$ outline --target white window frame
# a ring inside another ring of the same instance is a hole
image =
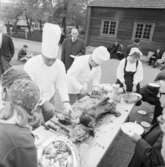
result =
[[[103,36],[108,37],[112,37],[116,38],[117,36],[118,27],[119,21],[118,20],[110,19],[102,19],[101,24],[100,35]],[[103,33],[104,23],[105,21],[114,22],[116,22],[115,33],[116,34],[108,34],[110,33],[106,34]]]
[[[137,38],[135,36],[136,34],[137,24],[141,24],[145,25],[150,24],[152,27],[151,28],[150,35],[149,39],[143,38],[144,32],[144,28],[145,26],[143,28],[142,37],[137,39],[148,41],[152,41],[153,36],[155,28],[155,23],[147,22],[135,22],[134,24],[132,38],[133,40]]]

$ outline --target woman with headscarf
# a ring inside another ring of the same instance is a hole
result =
[[[6,71],[5,72],[1,77],[2,87],[2,99],[0,101],[4,100],[5,101],[6,101],[6,97],[10,88],[15,81],[21,79],[31,80],[30,76],[23,70],[20,70],[12,67],[10,68]],[[32,115],[31,118],[29,116],[29,123],[32,127],[33,129],[38,127],[39,126],[44,122],[42,113],[41,112],[40,106],[39,105],[36,109],[35,114]]]
[[[115,82],[121,86],[124,90],[124,91],[133,92],[131,91],[138,92],[139,92],[140,86],[140,82],[142,82],[143,78],[143,70],[142,63],[140,61],[140,56],[142,56],[142,55],[141,51],[137,48],[132,48],[127,58],[125,58],[122,60],[121,60],[117,69],[117,82]]]
[[[3,109],[0,113],[0,166],[7,167],[37,167],[38,165],[36,148],[34,144],[34,139],[31,133],[28,120],[31,115],[33,115],[36,107],[39,102],[40,96],[39,90],[37,86],[31,81],[26,79],[18,79],[10,86],[7,92],[6,101],[5,105]]]

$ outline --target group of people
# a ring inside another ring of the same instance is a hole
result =
[[[111,55],[111,59],[112,58],[116,59],[121,60],[126,57],[127,57],[128,53],[129,55],[130,49],[134,47],[140,49],[138,50],[142,50],[141,45],[140,39],[136,39],[132,42],[134,43],[129,44],[126,46],[125,46],[121,43],[117,41],[111,46],[107,47],[107,48]]]
[[[96,47],[91,54],[85,55],[85,47],[83,41],[78,39],[78,30],[74,28],[71,33],[71,38],[64,40],[61,53],[59,43],[61,36],[61,29],[59,25],[49,23],[45,23],[43,29],[41,54],[31,58],[24,64],[24,70],[18,70],[11,67],[6,69],[2,72],[1,79],[2,91],[1,91],[4,107],[0,113],[0,166],[7,167],[27,167],[37,167],[37,155],[31,130],[39,126],[43,123],[51,119],[56,113],[55,100],[55,96],[58,90],[64,110],[64,113],[61,119],[66,116],[71,116],[72,108],[71,104],[73,103],[88,93],[90,84],[94,86],[99,84],[101,79],[101,64],[110,59],[110,54],[105,46]],[[127,56],[121,60],[118,66],[116,74],[116,83],[120,85],[121,90],[124,92],[140,92],[143,96],[143,100],[153,103],[158,107],[161,108],[158,115],[155,115],[155,120],[159,117],[159,121],[155,121],[151,130],[142,137],[134,133],[131,137],[136,143],[135,153],[128,167],[157,167],[161,165],[165,165],[165,147],[164,143],[165,121],[165,113],[163,108],[165,108],[165,76],[159,75],[156,80],[160,82],[160,89],[151,92],[148,87],[140,88],[140,84],[143,79],[143,68],[140,59],[142,53],[137,46],[131,46]],[[145,97],[151,97],[148,93],[152,94],[152,101]],[[61,59],[62,60],[56,58],[62,53]],[[0,57],[4,56],[0,53]],[[153,99],[157,99],[156,103]],[[160,96],[156,97],[158,93]],[[151,134],[155,132],[153,136]],[[159,146],[157,143],[159,140]]]

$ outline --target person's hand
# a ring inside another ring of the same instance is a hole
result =
[[[67,103],[64,103],[64,108],[66,115],[71,116],[72,110],[72,108],[69,102],[65,102]]]
[[[118,93],[123,93],[124,92],[123,88],[119,88],[118,91]]]
[[[80,94],[85,95],[83,94],[87,94],[87,87],[85,86],[83,86],[80,91]]]
[[[135,142],[135,143],[139,141],[141,138],[141,136],[136,133],[133,133],[128,136]]]
[[[165,119],[163,115],[160,115],[157,119],[159,123],[161,129],[164,134],[165,132]]]
[[[136,92],[137,85],[135,83],[133,86],[133,92]]]
[[[127,88],[125,83],[123,83],[123,88],[124,92],[126,92]]]

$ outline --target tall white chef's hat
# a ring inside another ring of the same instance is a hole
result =
[[[98,64],[102,64],[105,60],[106,61],[110,59],[110,54],[107,49],[107,48],[103,46],[100,46],[95,49],[94,50],[92,54],[92,57],[94,61]]]
[[[45,23],[43,28],[42,41],[42,53],[45,57],[50,58],[56,58],[58,55],[59,47],[59,43],[61,35],[61,29],[59,25],[49,23]]]
[[[134,47],[132,48],[131,49],[129,55],[129,56],[135,54],[140,58],[143,54],[142,53],[139,49],[139,48]]]

